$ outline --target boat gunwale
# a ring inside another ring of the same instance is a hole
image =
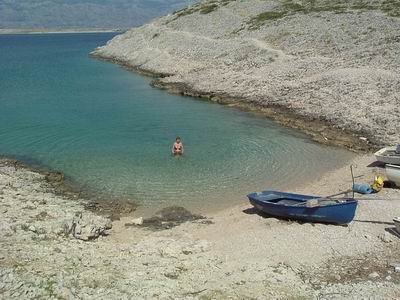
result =
[[[259,203],[271,205],[279,207],[293,208],[298,209],[310,209],[314,210],[317,208],[325,208],[358,204],[357,199],[350,197],[345,199],[344,202],[340,202],[333,204],[322,205],[318,205],[313,207],[300,206],[294,205],[283,205],[272,201],[277,199],[263,200],[252,197],[255,195],[259,195],[259,193],[255,192],[247,195],[248,199],[251,201],[259,202]],[[288,193],[282,193],[282,201],[286,196],[288,200],[292,200],[299,201],[299,203],[304,203],[309,200],[316,199],[316,200],[321,199],[326,199],[326,198],[318,196],[305,195]],[[309,199],[290,199],[290,195],[299,196],[299,197],[303,196]],[[273,191],[263,191],[262,193],[267,192],[272,192],[277,193]],[[332,198],[328,200],[336,200],[338,199]],[[344,199],[339,199],[342,200]]]
[[[386,163],[385,168],[388,167],[394,169],[400,169],[400,165],[391,164],[387,164]]]
[[[394,147],[385,147],[380,149],[374,153],[374,155],[379,162],[379,158],[400,158],[400,154],[390,155],[385,154],[385,153],[390,151],[391,153],[392,151],[394,152],[396,151],[396,147],[392,146]]]

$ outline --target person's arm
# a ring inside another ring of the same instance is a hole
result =
[[[182,143],[181,148],[181,152],[183,155],[184,151],[184,147]]]
[[[175,154],[174,148],[174,144],[173,143],[171,150],[172,154]]]

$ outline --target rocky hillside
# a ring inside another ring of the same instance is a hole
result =
[[[400,0],[245,0],[241,1],[223,0],[209,0],[186,8],[116,37],[105,46],[94,50],[94,55],[126,65],[139,70],[162,75],[157,85],[173,88],[187,94],[207,96],[217,101],[237,101],[261,108],[276,108],[307,120],[317,120],[337,128],[336,132],[349,131],[368,138],[375,145],[394,144],[400,141]],[[334,135],[326,137],[334,140]]]

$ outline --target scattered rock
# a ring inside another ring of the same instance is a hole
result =
[[[111,221],[119,221],[121,218],[120,214],[116,213],[114,213],[110,215],[109,218]]]
[[[47,172],[45,176],[46,180],[50,183],[54,183],[58,184],[63,182],[64,180],[64,174],[60,172]]]
[[[366,234],[364,236],[365,239],[370,240],[371,240],[372,237],[370,235]]]
[[[393,240],[392,236],[389,232],[385,232],[383,233],[378,236],[381,241],[385,243],[389,243],[393,242]]]
[[[374,273],[370,273],[368,276],[369,278],[374,279],[380,277],[380,275],[376,272],[372,272]]]
[[[39,221],[44,221],[44,220],[52,218],[53,217],[49,215],[46,211],[44,211],[40,212],[37,216],[36,214],[35,218],[38,222]]]
[[[200,215],[194,214],[182,207],[174,206],[164,208],[159,211],[152,217],[142,220],[141,226],[149,228],[156,230],[170,229],[171,228],[179,225],[186,222],[199,220],[201,219],[205,219],[205,217]],[[130,224],[126,224],[126,226],[133,226]],[[133,224],[134,225],[138,224]]]
[[[78,239],[86,241],[92,240],[98,238],[99,236],[103,236],[107,235],[107,231],[112,228],[111,221],[103,217],[97,216],[88,216],[80,212],[75,215],[73,219],[64,223],[61,232],[68,236],[70,235]]]
[[[132,220],[132,224],[137,225],[142,225],[143,223],[143,217],[139,217],[141,218],[137,218]]]
[[[138,205],[130,201],[123,201],[125,200],[117,201],[93,200],[85,203],[85,209],[98,213],[105,215],[109,215],[113,219],[119,220],[121,215],[128,215],[135,211]]]

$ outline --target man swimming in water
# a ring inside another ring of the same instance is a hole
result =
[[[184,152],[184,148],[180,137],[176,137],[176,140],[172,147],[172,154],[175,155],[182,155]]]

